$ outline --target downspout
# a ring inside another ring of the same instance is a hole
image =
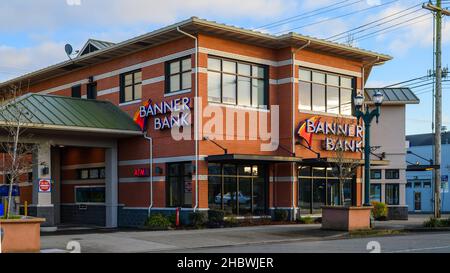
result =
[[[361,89],[362,94],[361,94],[364,98],[365,94],[364,90],[365,88],[365,71],[366,67],[371,66],[372,66],[378,62],[379,62],[380,58],[380,57],[377,56],[375,60],[366,64],[365,63],[362,67],[361,83],[362,83]],[[361,202],[363,203],[364,198],[365,197],[361,195]],[[365,191],[365,190],[362,186],[361,188],[363,194]],[[364,171],[362,171],[362,175],[364,175]],[[364,182],[363,184],[361,180],[361,184],[364,185]]]
[[[292,51],[292,123],[291,127],[292,147],[292,155],[295,156],[295,129],[296,127],[295,122],[295,118],[297,110],[295,96],[295,89],[296,85],[295,76],[295,66],[296,54],[301,50],[307,47],[312,43],[308,39],[307,43],[296,49]],[[296,167],[295,163],[292,163],[292,200],[291,209],[292,213],[291,218],[294,222],[296,220],[295,205],[295,185]]]
[[[153,141],[152,137],[149,137],[146,132],[144,136],[144,138],[148,140],[149,142],[149,152],[150,160],[149,162],[150,166],[149,170],[150,180],[150,204],[148,208],[148,216],[149,218],[151,214],[151,210],[153,206]]]
[[[194,122],[195,146],[195,205],[193,209],[194,213],[198,207],[198,169],[199,171],[198,164],[199,159],[198,150],[198,138],[199,140],[198,131],[198,76],[198,38],[188,33],[183,31],[177,26],[177,31],[195,40],[195,58],[194,62],[195,72],[195,85],[194,108],[194,114],[195,118]]]

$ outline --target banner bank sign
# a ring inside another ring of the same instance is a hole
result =
[[[166,101],[158,103],[153,103],[151,99],[139,107],[138,111],[134,114],[134,120],[140,127],[142,131],[145,131],[147,127],[147,122],[150,117],[154,117],[153,120],[153,128],[156,130],[160,130],[169,129],[175,127],[179,127],[188,126],[191,124],[190,119],[190,105],[191,99],[187,97],[182,97],[170,101]]]
[[[312,117],[304,121],[300,127],[298,134],[311,147],[313,135],[318,134],[322,134],[326,135],[323,145],[324,150],[331,151],[338,151],[340,150],[352,152],[362,152],[363,142],[362,140],[364,132],[362,126],[355,124],[321,121],[319,117]]]

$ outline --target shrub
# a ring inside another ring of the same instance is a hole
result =
[[[286,210],[282,210],[276,209],[274,212],[274,220],[277,221],[288,221],[288,212]]]
[[[235,227],[239,225],[238,221],[234,215],[231,215],[227,217],[224,222],[227,227]]]
[[[224,222],[224,218],[225,214],[224,211],[220,210],[209,210],[208,213],[208,226],[211,227],[219,227],[223,226]]]
[[[381,202],[373,201],[372,204],[373,205],[372,214],[375,220],[383,221],[387,220],[388,210],[388,208],[386,204]]]
[[[147,219],[146,223],[146,227],[147,227],[154,230],[168,230],[171,225],[170,219],[162,214],[153,214]]]
[[[307,217],[300,217],[298,220],[299,223],[304,224],[311,224],[315,223],[315,219],[309,216],[305,216]]]
[[[424,222],[423,225],[425,227],[433,228],[438,227],[450,227],[450,218],[446,219],[438,219],[434,217],[430,217],[430,219]]]
[[[204,227],[208,220],[207,214],[204,212],[193,212],[191,215],[191,220],[192,226],[194,226],[196,228],[200,228]]]

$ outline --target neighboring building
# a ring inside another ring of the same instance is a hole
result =
[[[273,215],[275,209],[288,211],[291,218],[320,213],[322,205],[350,204],[358,206],[362,204],[362,170],[360,166],[341,184],[334,174],[335,147],[342,145],[346,148],[344,157],[363,164],[361,149],[363,131],[353,114],[353,97],[360,94],[373,66],[391,60],[389,56],[293,33],[275,36],[193,18],[117,44],[90,42],[77,58],[57,64],[0,84],[0,92],[6,92],[11,85],[29,86],[31,94],[21,99],[33,115],[27,125],[35,135],[33,141],[40,147],[34,156],[35,162],[46,162],[33,168],[31,183],[22,185],[22,200],[31,203],[30,213],[47,217],[47,225],[70,224],[92,224],[111,227],[142,225],[149,213],[174,213],[176,207],[181,207],[183,222],[191,212],[218,209],[239,216]],[[398,129],[404,127],[404,111],[389,111],[387,106],[382,115],[382,121],[399,120]],[[38,191],[38,178],[53,179],[52,193]],[[169,127],[176,127],[182,124],[184,135],[192,140],[175,140]],[[153,140],[152,158],[149,143],[133,120],[134,115],[139,125],[148,127],[148,134]],[[200,134],[191,124],[196,122],[199,127],[212,129],[210,134]],[[235,126],[234,121],[248,118],[243,127]],[[219,113],[224,113],[225,120],[211,122]],[[185,111],[174,116],[168,115],[177,108]],[[197,104],[193,101],[197,92],[201,99]],[[140,116],[141,111],[149,115],[148,119]],[[279,124],[279,138],[275,133]],[[263,134],[270,127],[268,136]]]
[[[406,160],[408,166],[406,192],[406,201],[409,208],[409,212],[414,213],[432,213],[434,210],[434,182],[432,169],[433,167],[434,134],[426,134],[410,135],[406,137],[408,147],[408,154]],[[450,197],[448,181],[450,166],[450,158],[446,155],[450,155],[450,132],[442,132],[442,138],[441,179],[441,211],[445,213],[450,212]]]
[[[389,219],[408,219],[408,210],[405,198],[406,172],[406,148],[404,139],[405,135],[405,117],[407,104],[418,104],[420,101],[409,88],[365,88],[366,102],[371,102],[371,97],[376,91],[381,92],[384,96],[379,123],[372,121],[371,142],[373,159],[388,160],[390,164],[382,166],[373,166],[371,169],[371,200],[387,203],[388,207]]]

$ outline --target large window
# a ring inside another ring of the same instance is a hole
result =
[[[130,72],[122,74],[121,73],[120,80],[120,101],[121,103],[128,102],[141,99],[142,95],[142,72],[139,70]]]
[[[166,197],[168,207],[192,207],[192,171],[193,171],[191,163],[172,163],[168,165],[168,171],[167,184],[166,188],[167,198]]]
[[[328,73],[304,69],[300,69],[299,72],[299,110],[305,110],[322,112],[326,112],[334,114],[351,115],[352,113],[353,82],[353,78]]]
[[[386,184],[385,187],[385,203],[389,205],[399,205],[399,184]]]
[[[183,58],[177,59],[166,63],[166,93],[170,93],[185,90],[191,89],[192,73],[191,57],[189,56]]]
[[[75,203],[105,203],[105,186],[75,186]]]
[[[71,96],[75,98],[81,98],[81,85],[75,85],[77,86],[72,86],[71,91]]]
[[[105,177],[105,168],[103,167],[99,168],[91,168],[77,169],[77,179],[83,180],[92,179],[104,179]]]
[[[242,165],[228,164],[210,163],[208,166],[208,201],[210,209],[215,209],[224,210],[227,215],[263,215],[267,213],[266,190],[267,186],[265,177],[266,177],[264,166],[260,165]]]
[[[370,201],[376,201],[381,202],[381,184],[371,184],[370,187]]]
[[[301,213],[308,214],[321,212],[321,207],[325,205],[340,205],[342,204],[347,206],[352,205],[353,201],[353,178],[349,177],[344,180],[342,186],[338,178],[335,177],[336,169],[331,167],[317,167],[303,166],[299,168],[298,178],[299,184],[298,192],[299,200],[299,205]]]
[[[244,106],[258,107],[263,108],[267,106],[267,68],[263,66],[247,63],[239,62],[217,58],[210,57],[208,60],[208,101],[213,102]]]

